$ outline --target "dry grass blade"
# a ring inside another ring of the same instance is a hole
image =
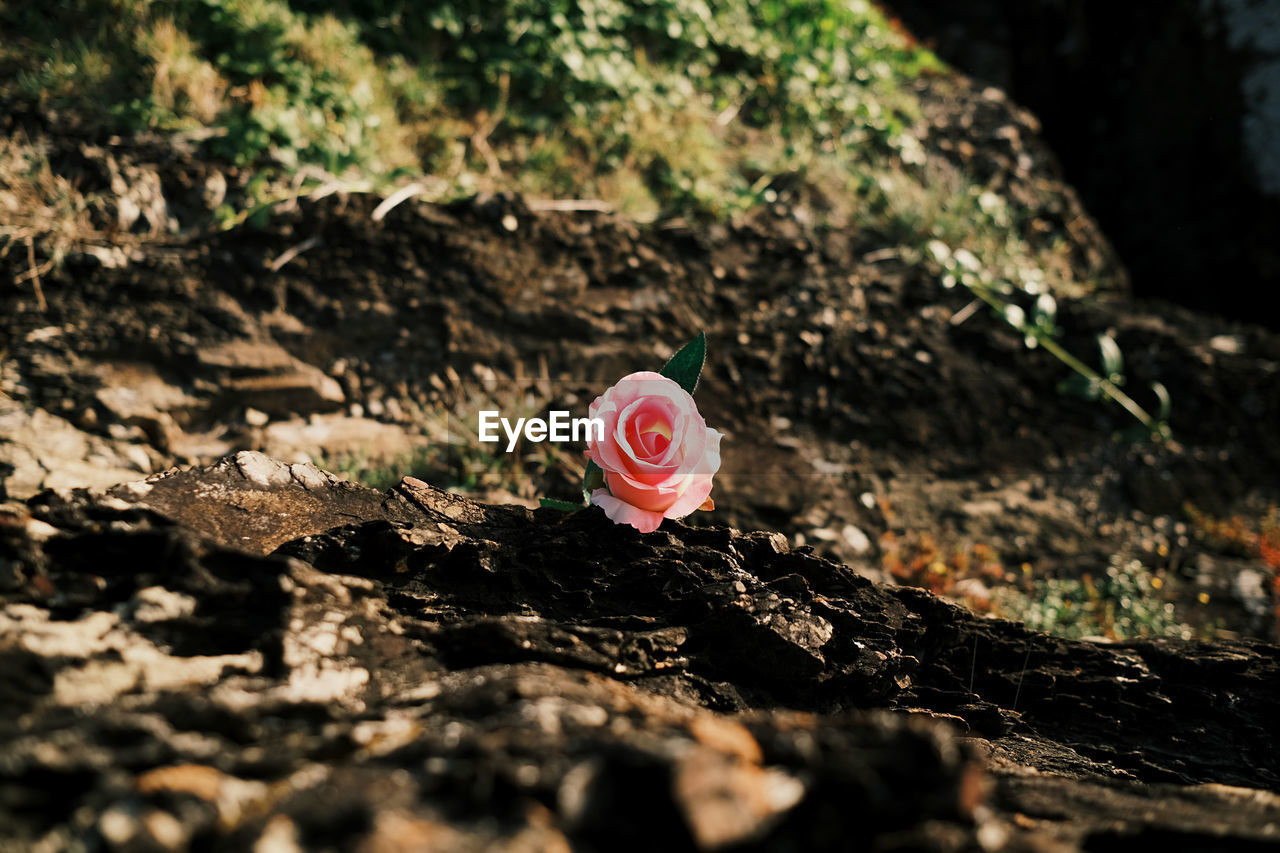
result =
[[[403,202],[418,195],[424,191],[424,187],[420,184],[415,182],[400,189],[382,201],[371,214],[372,221],[380,222],[390,211]]]
[[[17,284],[28,277],[32,280],[38,308],[41,313],[46,312],[48,307],[43,291],[40,279],[41,268],[36,264],[33,239],[28,235],[26,242],[29,268],[28,272],[17,278]],[[45,271],[52,267],[52,261],[45,263]]]
[[[613,211],[613,206],[606,201],[591,199],[531,199],[526,202],[530,209],[536,212],[609,212]]]
[[[321,244],[321,239],[319,235],[314,235],[309,238],[283,252],[273,261],[267,267],[273,272],[277,272],[295,258],[301,254]]]

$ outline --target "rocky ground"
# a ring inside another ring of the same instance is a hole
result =
[[[572,513],[478,504],[409,478],[384,494],[340,481],[317,469],[245,451],[207,468],[175,472],[101,492],[46,493],[2,516],[2,597],[0,819],[12,849],[616,850],[622,837],[639,849],[1107,850],[1140,843],[1191,849],[1264,849],[1280,838],[1280,763],[1273,723],[1280,710],[1280,655],[1271,644],[1158,640],[1112,645],[1054,639],[1006,621],[981,618],[916,589],[876,584],[777,535],[669,523],[650,536],[612,525],[597,508]]]
[[[1028,577],[1078,576],[1137,561],[1165,583],[1160,592],[1189,630],[1272,636],[1272,567],[1247,545],[1209,541],[1188,510],[1216,519],[1239,514],[1256,528],[1277,499],[1280,337],[1261,328],[1220,321],[1165,304],[1121,300],[1063,301],[1058,318],[1065,347],[1097,365],[1097,334],[1111,333],[1123,352],[1129,391],[1154,412],[1153,380],[1171,392],[1173,442],[1115,439],[1136,423],[1118,408],[1055,391],[1071,372],[973,301],[964,288],[944,289],[931,268],[872,233],[810,228],[801,207],[776,206],[736,225],[642,227],[610,214],[535,211],[519,199],[493,196],[444,207],[406,202],[376,218],[377,199],[334,197],[278,211],[265,227],[149,244],[118,265],[82,251],[42,276],[39,299],[28,281],[1,294],[0,463],[14,468],[4,481],[10,496],[25,497],[47,487],[114,484],[178,464],[203,463],[240,448],[345,469],[362,460],[382,460],[391,483],[404,472],[499,499],[574,496],[581,457],[532,447],[516,460],[478,447],[474,424],[481,407],[530,416],[557,406],[581,413],[588,401],[628,371],[656,368],[682,342],[705,329],[711,350],[698,401],[709,422],[728,436],[714,519],[746,529],[773,529],[880,578],[892,575],[948,593],[964,580],[963,596],[981,606],[998,586],[1025,584]],[[1106,244],[1078,225],[1081,269],[1106,267]],[[973,154],[995,173],[1018,160],[987,148]],[[29,270],[24,251],[9,251],[0,263],[16,279]],[[1064,189],[1061,215],[1080,217]]]
[[[339,194],[280,206],[264,221],[229,231],[168,230],[248,178],[146,140],[81,138],[44,116],[0,116],[10,137],[43,140],[53,168],[81,188],[97,239],[28,247],[10,239],[1,256],[0,416],[0,824],[12,849],[615,849],[619,836],[696,849],[1112,849],[1138,841],[1205,849],[1274,845],[1278,818],[1276,617],[1280,517],[1280,335],[1123,294],[1124,269],[1039,140],[1035,120],[999,93],[959,80],[926,101],[932,149],[1025,203],[1027,239],[1062,242],[1071,279],[1109,284],[1105,295],[1059,301],[1062,345],[1097,367],[1097,335],[1112,335],[1124,356],[1125,389],[1154,411],[1153,381],[1169,389],[1171,441],[1143,438],[1120,408],[1057,391],[1070,372],[957,287],[946,289],[930,256],[884,234],[813,225],[821,198],[780,187],[778,203],[728,224],[638,224],[604,211],[563,210],[505,195],[440,205]],[[708,423],[726,434],[715,509],[644,538],[588,512],[533,510],[539,496],[574,498],[582,463],[574,449],[497,455],[473,441],[476,411],[577,410],[626,372],[654,368],[700,330],[711,351],[697,399]],[[1055,638],[972,610],[1072,626],[1089,641]],[[387,480],[390,491],[367,490],[309,465]],[[1145,633],[1214,638],[1113,641]]]

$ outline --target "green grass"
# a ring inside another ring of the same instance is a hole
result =
[[[1139,561],[1115,557],[1102,576],[1086,575],[1080,578],[1034,578],[1025,590],[1012,585],[997,587],[992,594],[993,611],[1001,616],[1022,622],[1031,629],[1070,639],[1093,637],[1121,640],[1147,637],[1212,638],[1219,627],[1215,624],[1193,624],[1183,621],[1188,614],[1172,600],[1171,591],[1163,573],[1154,572]]]
[[[1123,640],[1144,637],[1212,638],[1222,627],[1206,620],[1189,598],[1185,583],[1161,570],[1151,570],[1140,561],[1114,556],[1103,574],[1087,573],[1079,577],[1047,577],[1036,573],[1031,563],[1023,564],[1021,576],[1004,566],[995,551],[985,544],[962,541],[939,541],[927,532],[886,533],[880,540],[882,569],[899,584],[923,588],[962,604],[980,614],[990,614],[1026,624],[1029,628],[1069,639],[1096,638]]]
[[[65,0],[55,4],[11,0],[0,6],[0,27],[19,36],[0,42],[0,96],[66,113],[113,132],[153,131],[198,143],[206,157],[247,169],[255,180],[218,215],[229,226],[265,202],[338,178],[350,187],[380,191],[417,179],[427,200],[446,200],[484,190],[518,190],[534,196],[599,200],[637,218],[724,219],[773,201],[789,189],[815,200],[819,221],[872,228],[911,253],[934,241],[972,253],[990,276],[1065,293],[1086,291],[1097,283],[1073,281],[1063,245],[1032,245],[1018,235],[1022,207],[921,146],[921,109],[914,81],[947,69],[864,0],[724,0],[532,0],[424,2],[401,0]]]

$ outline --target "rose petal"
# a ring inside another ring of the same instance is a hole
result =
[[[708,498],[713,486],[713,478],[708,475],[691,477],[691,481],[681,496],[662,513],[665,517],[674,519],[683,518],[698,509]]]
[[[618,478],[635,488],[647,491],[666,489],[670,490],[675,487],[674,483],[680,479],[679,475],[667,470],[659,470],[637,475],[626,471],[620,471],[605,469],[607,472],[615,474]]]
[[[593,416],[601,418],[605,426],[604,440],[588,442],[587,455],[603,470],[634,471],[634,461],[626,458],[611,437],[616,429],[618,411],[611,401],[602,405]]]
[[[672,441],[663,456],[655,461],[658,465],[667,466],[678,466],[689,451],[690,417],[685,413],[681,412],[672,420]]]
[[[633,447],[641,448],[644,461],[655,462],[661,459],[673,442],[672,419],[669,412],[655,410],[659,407],[647,406],[637,412],[627,425],[628,437]]]
[[[635,419],[635,427],[641,435],[648,434],[661,436],[668,442],[672,440],[672,434],[670,412],[661,413],[651,410],[647,410]]]
[[[671,443],[670,438],[655,430],[639,433],[639,441],[644,450],[647,459],[659,457],[667,451]]]
[[[643,510],[625,502],[612,495],[605,489],[596,489],[591,496],[591,503],[600,507],[611,520],[620,524],[629,524],[642,533],[648,533],[657,529],[663,520],[662,513]]]
[[[644,399],[636,399],[627,405],[619,414],[611,434],[614,441],[622,456],[633,462],[641,462],[632,444],[632,436],[628,434],[630,425],[637,413],[637,410],[645,404]]]
[[[605,479],[607,487],[613,495],[641,509],[662,513],[679,498],[688,484],[682,481],[674,488],[658,488],[645,484],[638,484],[631,481],[624,475],[614,472],[606,472]]]
[[[720,444],[723,437],[721,433],[712,428],[705,428],[705,442],[702,455],[698,462],[689,467],[689,472],[698,475],[709,475],[717,473],[721,466]]]
[[[654,458],[652,444],[653,438],[661,438],[656,433],[641,431],[639,424],[641,417],[633,417],[625,426],[629,446],[636,452],[637,461],[646,462],[652,462]]]
[[[655,479],[651,480],[653,487],[669,489],[677,488],[679,482],[688,476],[708,476],[716,474],[721,466],[721,457],[719,451],[722,434],[712,428],[706,428],[705,449],[699,459],[684,461],[678,466],[670,470],[670,474],[664,479]]]
[[[613,401],[621,410],[638,398],[652,395],[652,389],[670,381],[659,374],[649,371],[640,371],[624,377],[608,390],[604,396]]]

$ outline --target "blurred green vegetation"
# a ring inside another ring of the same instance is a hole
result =
[[[871,3],[804,0],[708,3],[703,0],[510,0],[506,2],[371,0],[325,3],[308,0],[71,0],[52,3],[12,1],[0,6],[0,26],[17,36],[0,45],[0,93],[51,110],[72,110],[83,120],[119,131],[154,130],[193,137],[216,159],[286,174],[305,166],[382,182],[417,173],[438,177],[442,196],[506,186],[540,194],[597,197],[639,215],[720,216],[756,203],[776,176],[826,168],[856,192],[876,158],[909,157],[918,143],[907,131],[917,117],[907,83],[939,62],[896,32]]]
[[[1023,622],[1031,629],[1070,639],[1093,638],[1124,640],[1145,637],[1213,638],[1223,627],[1203,615],[1204,600],[1197,600],[1183,580],[1162,569],[1152,569],[1139,560],[1114,555],[1104,572],[1061,577],[1038,573],[1030,563],[1023,563],[1021,576],[1004,565],[993,547],[979,542],[939,541],[927,531],[888,531],[880,537],[881,567],[896,583],[922,588],[960,603],[974,611]]]
[[[407,184],[426,201],[447,201],[483,191],[515,190],[536,198],[600,203],[643,221],[679,217],[693,222],[725,219],[779,199],[799,203],[813,223],[866,228],[884,236],[888,252],[1003,305],[1053,295],[1075,297],[1112,286],[1111,269],[1078,264],[1072,237],[1041,218],[1059,202],[1052,189],[1033,199],[982,180],[930,145],[921,97],[929,79],[946,80],[947,68],[866,0],[501,0],[339,0],[58,0],[1,0],[0,98],[116,135],[150,132],[212,163],[235,167],[239,176],[210,220],[226,228],[266,214],[271,204],[315,190],[369,191],[389,195]],[[39,151],[16,151],[0,167],[0,194],[44,211],[23,229],[24,240],[78,230],[46,187],[22,177],[42,167]]]
[[[1078,578],[1036,577],[1024,588],[1017,585],[1004,585],[993,589],[992,603],[997,614],[1023,622],[1031,629],[1070,639],[1093,637],[1121,640],[1149,637],[1213,638],[1222,627],[1218,622],[1206,621],[1196,605],[1178,604],[1172,595],[1164,572],[1154,571],[1140,561],[1114,556],[1103,575],[1086,574]],[[1189,617],[1195,624],[1181,620]]]

